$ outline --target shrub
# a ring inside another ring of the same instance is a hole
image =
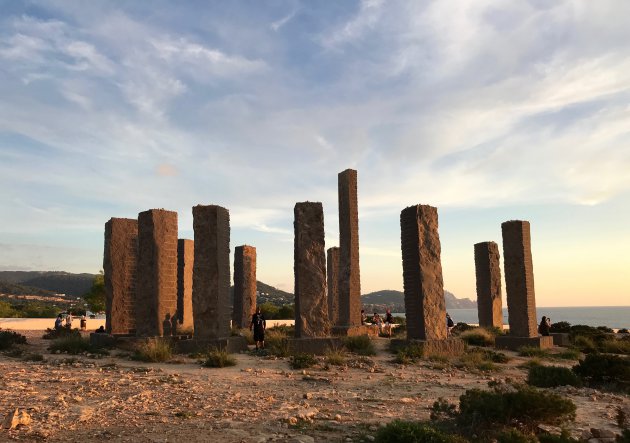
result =
[[[309,368],[313,366],[317,363],[317,359],[311,354],[302,353],[298,353],[291,356],[289,363],[292,369],[302,369]]]
[[[469,345],[482,346],[490,346],[494,345],[495,339],[495,335],[486,329],[482,328],[475,328],[463,332],[458,336]]]
[[[619,354],[630,354],[630,341],[620,339],[612,338],[601,342],[598,350],[601,352]]]
[[[497,370],[498,368],[493,362],[487,358],[486,354],[477,350],[471,350],[473,351],[468,351],[459,357],[455,365],[458,367],[464,367],[468,369],[474,370],[487,371]]]
[[[424,354],[423,346],[416,344],[410,344],[399,348],[395,349],[396,355],[393,361],[394,363],[405,364],[411,364],[422,358]]]
[[[513,428],[511,429],[505,430],[498,434],[497,439],[496,439],[498,443],[538,443],[536,437],[530,434],[524,434],[518,430]]]
[[[15,345],[26,344],[27,340],[25,336],[14,331],[0,330],[0,350],[10,349]]]
[[[456,410],[457,408],[455,404],[450,403],[442,397],[439,397],[432,406],[430,416],[431,420],[439,420],[451,418],[456,416]]]
[[[64,326],[59,329],[54,329],[48,328],[42,337],[44,339],[54,339],[71,336],[79,336],[80,338],[81,334],[78,328],[73,329],[69,327]]]
[[[618,330],[617,333],[622,334],[628,334],[629,332],[630,331],[626,328],[622,328]]]
[[[529,357],[533,357],[544,358],[549,357],[549,352],[547,349],[543,349],[536,347],[524,346],[520,348],[519,347],[518,352],[520,356]]]
[[[337,366],[343,366],[346,361],[346,357],[343,349],[332,349],[327,352],[325,360],[327,364]]]
[[[521,385],[517,385],[508,390],[503,390],[497,387],[492,391],[484,391],[477,389],[467,390],[460,398],[460,413],[457,419],[461,425],[468,428],[477,429],[489,428],[494,425],[509,425],[513,420],[517,420],[526,427],[531,429],[541,422],[556,424],[568,419],[574,419],[576,408],[573,402],[556,394]]]
[[[279,357],[285,357],[289,356],[290,352],[288,341],[288,336],[286,332],[281,329],[277,328],[274,328],[266,330],[265,335],[265,347],[268,352],[273,355]]]
[[[590,326],[584,325],[575,325],[571,326],[570,333],[572,339],[578,336],[585,336],[590,338],[594,341],[597,342],[605,340],[609,334],[604,331],[598,329]]]
[[[89,339],[74,335],[68,335],[68,336],[59,338],[54,340],[48,348],[51,352],[63,352],[74,355],[83,353],[91,351],[91,347],[89,341]]]
[[[597,351],[597,346],[593,338],[586,336],[581,335],[577,335],[573,337],[573,343],[576,348],[585,353],[591,353]]]
[[[362,335],[356,336],[347,337],[344,342],[346,348],[350,351],[360,355],[364,355],[369,356],[376,355],[376,351],[374,346],[370,338],[366,335]]]
[[[529,369],[527,383],[533,386],[542,387],[553,387],[566,385],[575,386],[581,386],[581,380],[575,373],[568,368],[556,366],[536,366]]]
[[[423,423],[394,420],[378,430],[374,440],[378,443],[455,443],[467,441],[458,436],[445,433],[428,425]]]
[[[550,332],[557,333],[569,333],[571,329],[571,324],[565,321],[561,321],[559,322],[552,323],[552,324],[550,328]]]
[[[608,382],[610,381],[630,384],[630,357],[623,357],[615,355],[599,354],[587,354],[585,359],[580,361],[577,365],[573,367],[573,371],[588,381],[597,382]]]
[[[581,354],[579,350],[575,349],[567,349],[552,355],[553,358],[567,360],[578,360]]]
[[[161,338],[157,338],[155,339],[149,339],[140,344],[135,351],[131,358],[135,360],[146,362],[163,362],[169,360],[172,356],[172,345],[169,340]]]
[[[44,357],[42,354],[38,353],[30,353],[23,356],[22,355],[22,360],[26,361],[30,361],[39,362],[44,361]]]
[[[626,429],[625,428],[622,432],[622,434],[616,438],[616,442],[619,443],[630,443],[630,430]]]
[[[462,322],[458,322],[452,329],[451,331],[453,335],[458,335],[466,331],[477,328],[466,323]]]
[[[478,350],[478,352],[482,352],[484,355],[485,359],[491,361],[495,363],[507,363],[512,359],[505,354],[501,352],[497,352],[489,349],[484,349],[482,350]]]
[[[571,437],[569,432],[566,430],[562,430],[560,435],[546,434],[542,434],[538,436],[539,442],[542,443],[573,443],[577,441]]]
[[[221,368],[229,366],[234,366],[237,364],[236,359],[225,350],[219,349],[212,349],[205,355],[205,360],[202,364],[203,367]]]
[[[603,326],[597,326],[596,329],[603,332],[608,333],[614,333],[613,329],[609,328],[611,327]]]

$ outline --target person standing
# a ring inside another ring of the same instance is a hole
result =
[[[393,326],[394,321],[393,317],[389,308],[386,309],[385,322],[385,332],[387,333],[389,338],[391,338],[392,324]]]
[[[65,319],[65,326],[70,329],[72,328],[72,323],[73,319],[72,315],[70,311],[69,310]]]
[[[538,328],[538,332],[543,336],[549,336],[550,334],[550,325],[548,321],[546,316],[543,316],[540,323]]]
[[[449,337],[453,334],[451,332],[454,326],[455,326],[454,322],[448,313],[446,314],[447,332],[447,337]]]
[[[264,337],[266,326],[266,321],[264,316],[261,311],[260,307],[257,307],[256,311],[253,315],[250,325],[250,330],[253,330],[254,339],[256,346],[257,351],[259,348],[259,342],[260,344],[260,350],[265,348],[264,341]]]
[[[80,327],[82,331],[86,331],[87,329],[87,320],[85,315],[82,315],[80,321]]]

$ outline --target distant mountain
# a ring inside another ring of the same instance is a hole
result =
[[[386,306],[391,308],[393,312],[404,312],[404,292],[393,290],[382,290],[362,295],[361,299],[363,305]],[[453,294],[450,292],[445,290],[445,295],[446,309],[476,309],[476,302],[467,298],[459,299]]]
[[[81,273],[83,274],[76,274],[60,271],[0,271],[0,281],[31,287],[78,297],[88,292],[91,287],[95,274]]]
[[[0,280],[0,294],[11,295],[35,295],[45,297],[51,297],[55,295],[54,292],[42,289],[29,286],[25,286],[17,283],[13,283]]]

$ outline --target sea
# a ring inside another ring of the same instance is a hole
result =
[[[563,321],[569,322],[572,325],[605,326],[615,329],[627,328],[630,329],[630,306],[594,306],[592,307],[537,307],[537,318],[539,323],[542,316],[550,317],[552,323]],[[459,322],[463,322],[471,324],[478,324],[478,316],[477,309],[448,309],[448,312],[455,323]],[[508,315],[507,308],[503,308],[503,321],[506,326],[508,323]],[[404,316],[404,313],[394,315]]]

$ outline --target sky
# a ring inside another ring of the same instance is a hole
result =
[[[162,208],[178,211],[180,238],[192,238],[192,205],[217,204],[230,209],[232,248],[245,243],[258,247],[258,279],[285,290],[293,291],[293,207],[297,201],[322,201],[325,213],[326,247],[338,246],[337,173],[348,168],[357,169],[362,293],[383,289],[402,289],[399,212],[409,205],[426,204],[438,207],[445,288],[459,297],[475,298],[474,243],[501,240],[501,222],[514,219],[530,220],[537,304],[541,306],[630,305],[630,1],[496,1],[480,0],[315,2],[295,0],[212,2],[17,1],[0,0],[0,270],[59,270],[96,273],[102,268],[104,223],[111,217],[136,217],[143,209]]]

